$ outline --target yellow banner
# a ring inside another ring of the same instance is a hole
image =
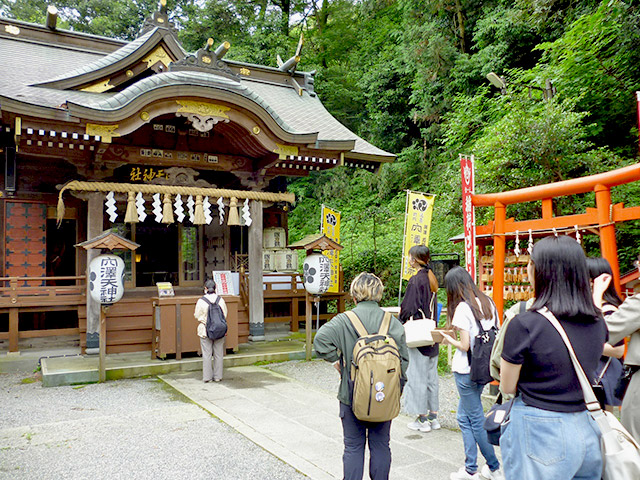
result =
[[[409,252],[410,248],[416,245],[423,245],[428,246],[434,203],[434,196],[417,192],[407,192],[408,194],[406,211],[405,216],[405,228],[403,248],[402,271],[402,279],[407,280],[418,272],[409,265]]]
[[[340,243],[340,220],[341,216],[340,212],[331,209],[323,205],[322,206],[322,222],[321,229],[322,233],[338,243]],[[339,293],[339,250],[332,250],[330,251],[324,251],[323,254],[329,258],[331,262],[331,273],[330,286],[326,293]]]

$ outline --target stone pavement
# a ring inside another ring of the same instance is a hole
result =
[[[269,452],[314,480],[342,479],[342,428],[338,413],[338,403],[336,395],[259,366],[243,366],[225,369],[225,379],[219,383],[202,383],[200,372],[172,373],[160,376],[162,380]],[[412,419],[402,415],[393,421],[391,432],[392,466],[390,480],[445,480],[465,462],[460,432],[444,429],[425,433],[409,431],[405,425]],[[480,454],[479,463],[484,464]]]

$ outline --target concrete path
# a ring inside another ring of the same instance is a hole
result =
[[[201,372],[175,373],[159,376],[162,380],[266,450],[314,480],[330,480],[342,478],[342,428],[338,413],[338,402],[335,395],[258,366],[245,366],[225,369],[225,379],[219,383],[202,383]],[[445,480],[464,463],[462,438],[459,432],[445,429],[424,433],[410,431],[405,425],[412,420],[404,415],[393,421],[391,432],[392,467],[390,480]],[[480,455],[480,466],[484,462]]]

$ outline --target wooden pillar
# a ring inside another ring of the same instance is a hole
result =
[[[18,343],[19,337],[19,312],[18,308],[9,308],[9,352],[13,353],[19,351]]]
[[[506,241],[504,235],[505,231],[506,213],[506,206],[497,201],[494,208],[495,212],[494,252],[494,266],[493,289],[493,297],[498,313],[498,318],[502,318],[504,309],[504,278],[505,256]]]
[[[609,187],[601,185],[596,185],[594,189],[595,193],[597,210],[598,222],[600,226],[600,243],[602,256],[610,263],[613,273],[613,279],[616,290],[620,295],[621,289],[616,239],[615,234],[615,226],[611,217],[611,199]]]
[[[292,318],[291,323],[291,332],[299,332],[299,297],[293,297],[291,307]]]
[[[263,281],[262,258],[263,232],[263,209],[261,201],[253,200],[250,203],[250,213],[252,222],[248,230],[249,290],[249,340],[254,341],[259,341],[264,340],[264,302]]]
[[[88,267],[91,261],[101,253],[95,249],[89,249],[87,252],[87,273],[86,308],[87,312],[86,351],[87,354],[98,354],[100,350],[100,317],[101,313],[100,304],[92,298],[89,289],[89,279]],[[87,193],[88,200],[87,211],[87,239],[91,239],[96,237],[102,233],[103,229],[103,204],[104,196],[100,193]]]
[[[99,309],[99,382],[103,382],[106,381],[106,363],[105,359],[106,355],[106,312],[108,307],[104,306],[100,306]]]
[[[313,316],[312,307],[312,296],[307,292],[305,295],[305,311],[306,315],[305,320],[305,356],[306,360],[311,360],[312,356],[312,314]]]

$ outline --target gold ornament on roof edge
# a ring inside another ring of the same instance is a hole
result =
[[[225,119],[229,119],[229,117],[225,112],[231,111],[231,108],[226,106],[210,103],[185,100],[176,100],[176,102],[179,106],[177,113],[191,113],[203,116],[211,116],[220,117]]]

